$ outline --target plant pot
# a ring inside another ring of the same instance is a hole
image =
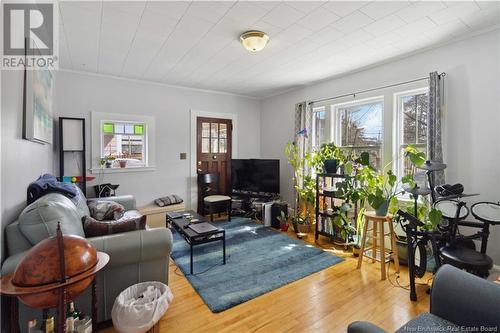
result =
[[[356,245],[352,247],[352,250],[354,257],[358,257],[360,253],[360,249],[361,251],[360,247],[359,247]]]
[[[105,165],[106,168],[111,168],[112,164],[112,162],[106,162]]]
[[[324,167],[325,173],[331,173],[333,174],[337,172],[338,166],[338,161],[335,159],[331,159],[329,160],[325,160],[324,163]]]
[[[389,205],[389,200],[384,200],[384,202],[377,208],[375,210],[377,216],[386,216],[388,211]]]
[[[303,223],[305,224],[299,224],[299,233],[306,234],[310,232],[311,230],[311,225],[307,223]]]
[[[127,164],[127,161],[125,160],[120,160],[119,163],[120,168],[125,168]]]
[[[289,225],[287,224],[282,223],[281,225],[280,223],[280,230],[283,232],[287,232],[289,227]]]

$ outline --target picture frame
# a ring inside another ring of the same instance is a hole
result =
[[[54,122],[53,117],[54,83],[54,73],[49,69],[29,69],[25,68],[24,73],[23,113],[23,138],[27,140],[43,144],[52,144],[53,140]],[[34,41],[26,39],[26,44],[31,43],[31,49],[36,49]],[[32,54],[29,56],[36,56],[36,54]]]

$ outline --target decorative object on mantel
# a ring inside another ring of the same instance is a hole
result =
[[[58,314],[58,332],[66,332],[66,302],[79,296],[92,283],[92,313],[93,331],[97,331],[96,284],[95,275],[107,265],[110,256],[103,252],[96,251],[95,247],[81,237],[72,235],[63,235],[59,224],[58,224],[56,236],[43,240],[29,250],[19,263],[14,273],[1,277],[0,294],[14,298],[11,304],[11,323],[18,323],[18,299],[29,307],[41,309],[57,308]],[[14,324],[11,328],[12,332],[19,332],[19,326]]]

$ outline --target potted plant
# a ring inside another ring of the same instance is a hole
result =
[[[105,164],[106,168],[111,168],[115,159],[115,157],[111,155],[109,155],[105,157]]]
[[[280,223],[280,230],[284,232],[287,232],[289,227],[289,219],[285,213],[286,212],[281,211],[280,217],[279,215],[277,218]]]
[[[294,185],[297,195],[295,202],[295,217],[292,218],[295,233],[303,232],[306,229],[310,229],[310,225],[315,222],[314,213],[316,199],[315,194],[315,179],[307,172],[314,167],[314,161],[313,163],[314,154],[306,153],[301,157],[299,153],[299,149],[296,143],[290,141],[285,148],[285,155],[287,156],[289,164],[293,167],[294,171]],[[301,226],[299,230],[299,225]]]
[[[125,168],[127,164],[127,160],[122,159],[118,160],[118,161],[120,168]]]
[[[314,152],[313,157],[313,164],[317,171],[323,171],[326,173],[337,173],[338,168],[341,164],[343,155],[341,149],[333,143],[323,144],[318,150]]]

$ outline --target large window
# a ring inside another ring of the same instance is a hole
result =
[[[409,160],[403,158],[404,150],[408,145],[412,145],[423,151],[426,149],[427,133],[428,90],[426,88],[396,94],[395,102],[397,103],[395,108],[396,114],[396,135],[397,163],[396,167],[399,178],[410,173],[412,166]]]
[[[383,122],[384,102],[382,96],[377,98],[335,105],[333,109],[333,133],[334,142],[350,154],[358,156],[363,152],[368,152],[370,156],[370,164],[379,169],[382,167],[383,132]]]
[[[117,161],[126,160],[127,167],[147,166],[146,145],[146,125],[143,123],[129,122],[103,121],[101,129],[101,158],[110,159]],[[112,165],[117,168],[116,162]]]

